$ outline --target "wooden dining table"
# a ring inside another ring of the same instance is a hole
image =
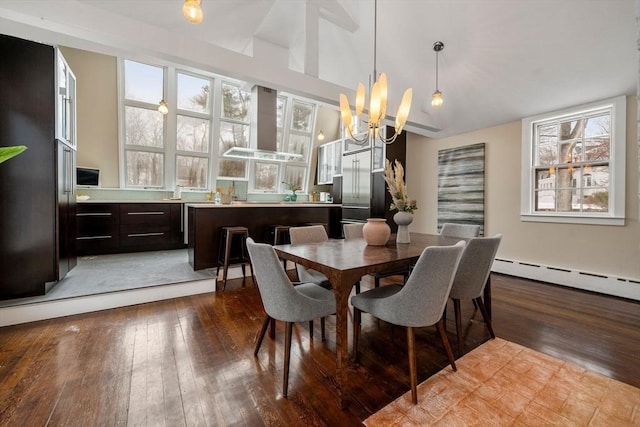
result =
[[[337,308],[336,317],[336,335],[337,365],[336,380],[340,405],[345,408],[345,389],[347,382],[347,371],[349,360],[348,353],[348,310],[349,298],[353,285],[367,274],[404,268],[414,264],[427,246],[443,246],[452,245],[463,239],[430,234],[410,233],[411,242],[407,244],[397,244],[393,235],[385,246],[370,246],[362,239],[331,239],[324,242],[293,245],[278,245],[273,247],[281,259],[292,261],[305,267],[319,271],[328,277],[335,295]]]

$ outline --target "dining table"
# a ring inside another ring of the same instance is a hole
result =
[[[346,390],[349,359],[348,342],[348,319],[349,297],[353,287],[362,277],[372,273],[393,270],[398,270],[412,266],[418,259],[426,247],[452,245],[464,239],[444,236],[437,234],[410,233],[410,243],[396,243],[394,234],[385,245],[376,246],[368,245],[363,238],[349,239],[330,239],[324,242],[314,243],[278,245],[274,246],[277,255],[281,258],[321,272],[329,279],[336,299],[336,379],[338,399],[342,408],[346,405]]]

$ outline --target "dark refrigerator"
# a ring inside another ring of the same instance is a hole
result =
[[[66,152],[56,140],[56,125],[58,96],[57,65],[58,58],[56,49],[52,46],[0,34],[0,53],[3,59],[0,63],[0,146],[26,145],[28,150],[0,165],[0,300],[40,295],[44,294],[75,265],[75,195],[68,189],[69,181],[60,180],[73,172],[70,168],[75,161],[75,151]],[[58,186],[66,182],[67,190],[59,193]],[[59,162],[58,157],[63,158],[63,164]]]

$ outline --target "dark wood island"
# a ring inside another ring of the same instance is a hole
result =
[[[229,205],[219,205],[207,203],[199,203],[187,204],[188,214],[188,246],[189,262],[194,270],[217,267],[218,253],[221,226],[243,226],[249,228],[249,234],[256,242],[269,242],[270,227],[274,225],[284,225],[297,226],[309,223],[318,223],[327,224],[329,236],[335,238],[340,238],[342,234],[341,229],[342,210],[339,204],[292,202],[271,203],[267,202],[235,202]]]

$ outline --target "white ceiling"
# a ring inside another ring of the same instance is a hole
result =
[[[442,137],[517,120],[521,118],[615,96],[636,94],[638,66],[635,0],[378,0],[377,49],[377,72],[386,72],[389,82],[389,110],[392,115],[405,87],[413,87],[413,100],[408,129],[427,136]],[[205,19],[201,25],[188,24],[181,14],[183,0],[0,0],[0,32],[37,40],[142,60],[179,64],[228,75],[337,105],[339,93],[346,91],[353,103],[353,92],[359,80],[366,84],[373,69],[374,0],[202,0]],[[445,104],[436,111],[430,105],[430,97],[435,88],[435,54],[431,47],[438,39],[446,45],[439,58],[439,88],[444,94]]]

